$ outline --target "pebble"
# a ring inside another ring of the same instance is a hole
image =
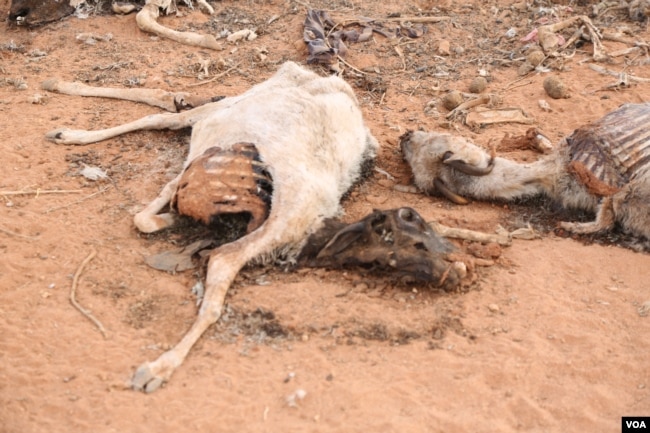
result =
[[[489,311],[493,312],[494,313],[499,312],[500,309],[498,305],[493,303],[491,304],[489,304],[488,307]]]
[[[449,56],[450,54],[450,42],[446,40],[441,40],[438,47],[438,54],[442,55],[443,56]]]

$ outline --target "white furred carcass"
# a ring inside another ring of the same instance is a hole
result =
[[[560,227],[576,233],[593,233],[610,229],[617,222],[628,232],[650,239],[650,104],[626,104],[593,123],[578,129],[570,136],[562,140],[552,153],[533,163],[522,164],[492,155],[464,138],[444,133],[418,131],[405,133],[401,138],[401,146],[404,157],[411,167],[417,188],[428,193],[439,192],[458,204],[468,203],[465,197],[487,200],[499,199],[506,200],[545,194],[567,208],[579,209],[597,213],[594,221],[583,223],[561,222]]]
[[[152,115],[130,123],[101,131],[57,130],[47,134],[48,139],[60,144],[86,144],[107,139],[126,132],[144,129],[177,129],[192,126],[191,144],[185,167],[215,147],[227,152],[237,146],[250,144],[257,148],[261,162],[274,183],[268,218],[256,229],[236,241],[217,248],[211,255],[207,271],[205,296],[196,322],[180,343],[154,361],[140,366],[133,378],[133,388],[152,391],[169,378],[207,327],[219,318],[227,290],[240,269],[250,261],[264,255],[281,255],[291,260],[299,253],[308,236],[318,230],[325,219],[341,215],[340,199],[360,177],[364,162],[374,158],[378,144],[364,124],[359,106],[350,87],[339,77],[323,78],[292,63],[286,63],[273,77],[241,95],[206,104],[182,113]],[[158,214],[175,197],[183,172],[164,187],[159,196],[134,217],[135,224],[142,232],[153,232],[169,226],[176,220],[173,213]]]

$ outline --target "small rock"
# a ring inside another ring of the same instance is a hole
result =
[[[446,40],[441,40],[438,47],[438,54],[442,56],[449,56],[450,54],[450,42]]]
[[[493,313],[496,313],[500,311],[499,306],[497,304],[491,303],[493,304],[489,304],[488,307],[489,311]]]
[[[544,111],[549,112],[553,111],[551,106],[550,106],[546,100],[542,99],[541,98],[538,102],[539,107]]]
[[[287,404],[291,407],[297,407],[297,401],[303,400],[306,397],[307,393],[304,389],[298,389],[293,393],[286,397]]]

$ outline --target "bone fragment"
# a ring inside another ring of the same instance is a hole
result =
[[[78,82],[72,82],[60,81],[56,79],[48,79],[41,83],[41,88],[45,90],[74,96],[99,97],[111,98],[139,102],[158,107],[171,112],[177,112],[179,108],[186,107],[196,107],[211,101],[206,98],[200,98],[185,92],[167,92],[163,90],[157,89],[131,88],[127,89],[98,87],[88,86]]]
[[[160,13],[158,5],[151,3],[147,3],[140,12],[136,13],[136,21],[140,29],[146,32],[152,33],[164,38],[170,39],[185,45],[201,47],[221,51],[222,47],[212,35],[202,35],[191,32],[179,32],[160,25],[157,21]]]
[[[530,124],[534,123],[534,119],[527,117],[521,109],[517,108],[505,108],[503,109],[487,110],[471,112],[466,115],[465,123],[470,127],[477,127],[499,123],[515,123]]]
[[[446,118],[449,119],[453,118],[461,112],[480,105],[488,104],[495,101],[496,95],[486,94],[460,104],[457,107],[447,114]]]
[[[449,227],[441,224],[435,221],[431,222],[428,222],[434,231],[442,236],[478,242],[487,243],[495,242],[501,245],[510,245],[512,241],[511,236],[507,234],[492,234],[481,232],[465,229]]]

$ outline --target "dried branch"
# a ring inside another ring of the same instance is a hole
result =
[[[595,71],[604,75],[609,75],[621,78],[621,77],[625,77],[630,81],[641,83],[650,83],[650,78],[639,77],[629,74],[622,72],[618,72],[610,70],[594,64],[588,64],[589,68]]]
[[[0,191],[0,196],[4,196],[27,195],[33,195],[38,196],[42,194],[62,194],[79,193],[83,191],[79,189],[77,190],[43,190],[37,189],[35,190],[11,191]]]
[[[70,301],[74,307],[82,313],[86,317],[96,325],[102,334],[105,339],[107,337],[105,329],[101,322],[95,318],[92,314],[81,306],[76,300],[76,291],[78,283],[79,278],[85,267],[96,255],[96,251],[93,247],[91,251],[81,264],[77,270],[73,278],[72,286],[70,294]]]
[[[51,212],[69,207],[82,202],[100,194],[101,194],[109,189],[109,187],[104,187],[104,188],[96,192],[73,202],[63,205],[47,209],[44,213],[46,214]]]

